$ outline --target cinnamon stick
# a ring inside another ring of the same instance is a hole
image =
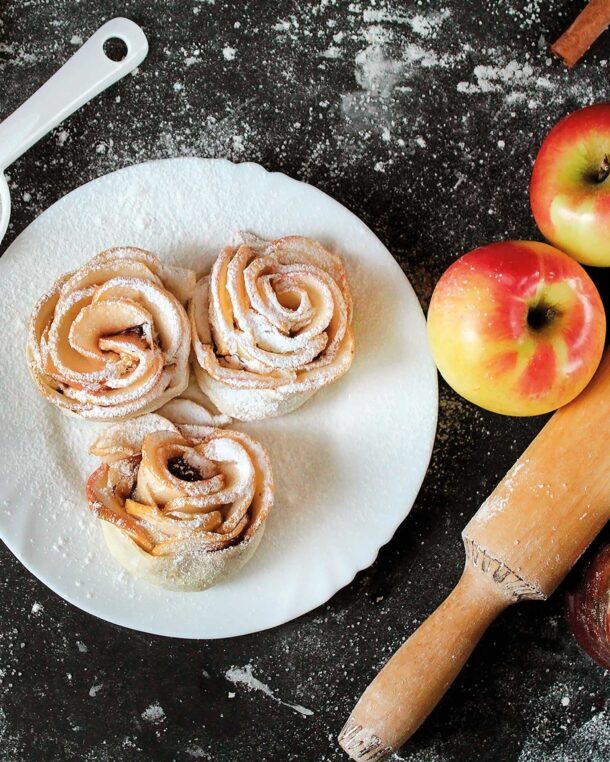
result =
[[[563,61],[567,67],[571,68],[589,48],[607,27],[610,23],[610,0],[589,0],[588,4],[562,36],[551,46],[551,51]]]

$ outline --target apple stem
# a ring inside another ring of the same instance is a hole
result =
[[[600,183],[604,182],[610,174],[610,158],[607,153],[602,160],[599,169],[598,168],[597,181]]]

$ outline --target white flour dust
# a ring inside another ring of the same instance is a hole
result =
[[[534,720],[526,737],[517,762],[575,762],[581,760],[591,762],[599,762],[610,759],[610,717],[606,708],[599,711],[594,709],[591,718],[577,726],[570,713],[571,704],[580,702],[587,693],[587,688],[583,685],[573,691],[573,696],[565,695],[571,689],[567,686],[557,685],[550,688],[546,694],[533,700],[530,715]]]
[[[148,722],[154,723],[154,724],[162,722],[165,720],[165,713],[163,709],[159,703],[156,702],[151,704],[141,713],[141,717]]]
[[[488,523],[493,518],[505,509],[509,501],[508,496],[499,496],[493,493],[484,502],[476,515],[476,522],[481,525]],[[529,459],[514,464],[504,478],[504,486],[509,495],[513,490],[514,477],[529,463]]]
[[[458,83],[457,88],[458,92],[471,94],[478,93],[501,92],[508,89],[507,98],[514,101],[517,93],[521,93],[528,88],[548,90],[553,89],[553,84],[548,77],[537,75],[532,65],[512,60],[502,66],[487,65],[475,65],[473,72],[476,83],[469,81],[462,81]]]
[[[264,694],[276,702],[291,709],[297,713],[305,717],[313,715],[313,711],[300,705],[285,702],[278,698],[270,687],[256,678],[253,674],[251,664],[247,664],[243,668],[234,666],[225,672],[225,678],[230,682],[234,684],[243,686],[250,691],[258,691]]]

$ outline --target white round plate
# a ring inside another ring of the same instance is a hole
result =
[[[14,554],[38,578],[66,600],[107,621],[150,633],[187,638],[217,638],[247,634],[282,624],[322,604],[371,562],[411,509],[427,468],[435,434],[438,401],[436,372],[427,347],[424,318],[414,292],[394,259],[371,231],[349,211],[317,189],[254,164],[233,164],[227,161],[183,158],[141,164],[101,177],[73,191],[42,214],[15,240],[0,261],[0,313],[5,335],[0,351],[0,397],[3,406],[0,433],[0,535]],[[100,250],[120,244],[147,248],[169,262],[207,272],[219,250],[237,230],[249,230],[270,239],[291,233],[319,239],[344,254],[354,298],[356,354],[352,368],[342,380],[320,392],[298,411],[282,418],[234,426],[255,435],[269,450],[276,483],[276,501],[262,542],[253,560],[231,580],[203,593],[172,593],[131,579],[108,553],[97,520],[86,510],[84,483],[97,461],[86,452],[100,425],[65,416],[38,395],[28,375],[24,352],[28,319],[34,303],[61,273],[79,267]]]

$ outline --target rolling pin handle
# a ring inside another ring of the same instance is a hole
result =
[[[339,744],[356,762],[379,762],[396,750],[413,734],[434,708],[457,676],[483,634],[496,616],[516,599],[488,575],[468,562],[457,585],[448,597],[431,616],[421,625],[391,658],[363,694],[339,736]]]

